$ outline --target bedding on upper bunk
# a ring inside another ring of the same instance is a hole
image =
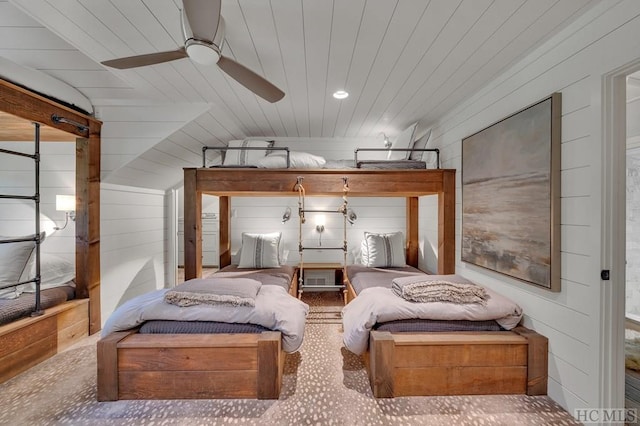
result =
[[[285,168],[300,169],[350,169],[354,168],[387,170],[392,169],[416,169],[439,168],[438,156],[435,149],[426,149],[426,144],[429,139],[430,131],[419,139],[413,141],[413,131],[402,135],[395,141],[392,149],[384,148],[356,148],[353,159],[337,160],[329,159],[306,152],[291,150],[287,147],[274,146],[274,141],[263,138],[251,138],[229,141],[227,147],[204,147],[203,154],[203,166],[217,168],[256,168],[279,169]],[[207,160],[206,153],[209,149],[222,152],[220,158]],[[365,153],[366,158],[358,158],[358,152]]]
[[[229,328],[233,324],[241,324],[253,332],[259,332],[265,329],[282,332],[282,348],[287,352],[296,352],[302,343],[306,316],[309,308],[306,304],[288,294],[281,284],[272,285],[257,281],[260,285],[253,302],[254,306],[238,306],[237,304],[220,302],[216,304],[204,303],[183,307],[167,302],[167,292],[180,292],[196,283],[201,292],[208,286],[215,287],[223,282],[227,285],[230,276],[242,276],[244,280],[254,280],[248,275],[259,274],[266,279],[269,274],[262,271],[244,271],[240,273],[228,271],[214,274],[211,278],[190,280],[171,289],[160,289],[131,299],[116,309],[104,325],[101,335],[105,336],[113,332],[131,329],[141,325],[148,321],[171,321],[170,327],[186,327],[191,322],[199,322],[193,325],[201,330],[211,326],[210,332],[223,332],[213,324],[206,324],[200,322],[213,322],[224,323]],[[283,274],[276,272],[276,279]],[[236,332],[240,332],[235,328],[230,328]],[[191,330],[186,332],[200,332]]]
[[[355,299],[343,308],[342,313],[344,332],[344,341],[346,348],[357,354],[365,353],[368,345],[369,332],[379,324],[405,320],[467,321],[472,326],[483,326],[478,322],[495,321],[503,329],[510,330],[520,322],[523,310],[514,302],[488,288],[484,288],[486,296],[485,303],[455,303],[451,301],[438,301],[425,303],[409,301],[399,296],[392,290],[393,282],[413,281],[418,280],[424,283],[431,282],[437,285],[443,282],[465,285],[476,285],[459,275],[413,275],[389,279],[393,275],[385,272],[376,272],[385,275],[386,285],[380,280],[377,286],[368,286],[360,291]],[[446,325],[441,330],[451,331],[450,326]]]

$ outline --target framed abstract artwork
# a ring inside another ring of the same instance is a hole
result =
[[[560,291],[560,185],[561,93],[555,94],[523,109],[462,140],[462,261],[482,267],[552,291]]]

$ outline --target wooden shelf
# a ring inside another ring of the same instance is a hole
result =
[[[303,269],[316,270],[321,270],[342,269],[343,267],[344,266],[340,263],[310,263],[304,262],[302,266],[305,268]],[[301,266],[299,265],[298,265],[299,269]]]

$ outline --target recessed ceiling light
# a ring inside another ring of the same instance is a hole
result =
[[[341,90],[340,90],[333,93],[333,97],[337,99],[344,99],[348,97],[349,95],[349,93],[345,91]]]

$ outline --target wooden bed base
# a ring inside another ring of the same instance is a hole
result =
[[[285,357],[285,353],[281,348],[281,333],[275,331],[247,334],[138,334],[136,329],[116,332],[102,338],[97,344],[97,400],[102,401],[111,401],[123,399],[186,399],[241,398],[278,399],[280,393]],[[292,297],[297,297],[297,270],[292,277],[289,293]]]
[[[35,317],[26,317],[0,327],[0,383],[4,382],[41,362],[66,349],[88,335],[89,325],[89,299],[75,299],[45,310],[43,315]]]
[[[511,331],[473,332],[393,333],[384,331],[370,331],[369,350],[364,357],[374,397],[388,398],[400,396],[475,395],[508,394],[547,395],[548,374],[548,338],[519,325]],[[348,300],[354,300],[356,294],[349,280],[345,278]]]
[[[370,335],[370,347],[365,359],[374,396],[378,398],[387,398],[399,396],[472,395],[508,394],[547,395],[547,338],[524,327],[517,327],[511,331],[498,332],[404,333],[396,333],[372,331]]]
[[[282,382],[285,354],[281,349],[281,332],[254,334],[140,334],[134,330],[113,333],[101,339],[97,345],[97,398],[100,402],[124,399],[188,399],[243,398],[274,399],[279,397]]]

